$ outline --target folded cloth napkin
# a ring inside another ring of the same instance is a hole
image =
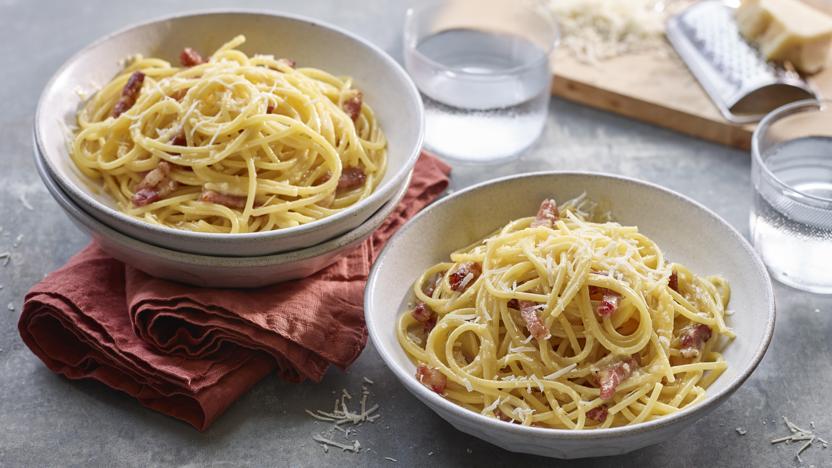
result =
[[[23,342],[52,370],[73,379],[91,378],[136,397],[143,405],[188,422],[201,431],[207,428],[230,404],[275,368],[281,377],[293,381],[320,380],[331,363],[344,369],[358,357],[366,342],[366,329],[363,317],[363,289],[370,266],[386,240],[409,218],[439,196],[448,185],[449,167],[437,159],[423,154],[416,164],[409,189],[393,214],[359,247],[333,265],[308,278],[250,290],[198,288],[151,277],[109,257],[93,243],[31,289],[27,295],[18,326]]]

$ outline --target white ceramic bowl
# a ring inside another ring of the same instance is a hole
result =
[[[423,132],[423,108],[419,93],[404,70],[382,50],[352,34],[338,28],[305,18],[259,11],[217,11],[178,15],[129,27],[98,40],[68,60],[51,79],[40,98],[34,124],[36,157],[44,159],[49,172],[68,196],[97,220],[131,237],[174,250],[208,255],[241,256],[263,255],[300,249],[334,238],[359,226],[399,191],[419,155]],[[208,53],[238,34],[246,34],[247,40],[242,48],[247,54],[261,53],[294,58],[300,65],[320,68],[337,75],[351,75],[376,113],[388,140],[388,169],[376,191],[367,198],[337,214],[302,226],[260,233],[238,234],[204,234],[151,225],[121,213],[114,200],[102,191],[92,190],[96,185],[81,174],[69,158],[67,129],[74,126],[76,112],[82,102],[78,90],[92,94],[121,70],[119,61],[136,53],[159,57],[178,64],[178,53],[187,45]]]
[[[335,262],[370,236],[392,212],[406,193],[410,178],[408,173],[402,186],[387,203],[356,229],[323,243],[303,249],[264,256],[242,257],[226,257],[192,254],[158,247],[125,235],[101,223],[77,205],[46,172],[42,161],[37,161],[37,167],[48,190],[75,225],[92,236],[107,253],[119,260],[153,276],[203,287],[232,288],[252,288],[310,276]]]
[[[773,291],[766,269],[746,240],[717,215],[686,197],[654,185],[622,177],[585,173],[560,173],[554,172],[515,176],[485,183],[457,193],[433,205],[408,222],[389,242],[375,264],[365,290],[365,315],[370,337],[384,361],[413,395],[458,429],[511,451],[563,458],[617,455],[666,440],[716,408],[744,382],[762,359],[772,336],[775,313]],[[483,416],[460,407],[419,384],[414,377],[415,368],[397,342],[394,321],[412,299],[412,282],[430,265],[446,260],[449,253],[485,236],[508,221],[535,213],[541,200],[547,197],[566,200],[585,192],[594,199],[610,200],[616,221],[638,226],[640,231],[658,243],[668,257],[702,274],[723,274],[732,287],[729,324],[738,336],[723,352],[729,366],[707,391],[707,398],[701,403],[664,418],[628,427],[594,430],[561,430],[521,426]]]

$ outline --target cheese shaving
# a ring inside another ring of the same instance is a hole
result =
[[[551,380],[553,381],[567,374],[576,368],[577,364],[573,363],[568,366],[561,369],[548,375],[544,376],[544,380]]]

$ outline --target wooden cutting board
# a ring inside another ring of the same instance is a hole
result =
[[[725,120],[670,44],[666,43],[664,49],[619,57],[591,65],[579,62],[564,49],[557,50],[553,56],[551,65],[554,75],[552,90],[554,95],[573,101],[681,132],[699,138],[743,149],[749,149],[754,125],[736,125]],[[808,80],[823,98],[832,98],[832,53],[826,69]]]

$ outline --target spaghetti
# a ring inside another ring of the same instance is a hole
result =
[[[718,350],[724,341],[734,337],[724,320],[731,289],[722,277],[699,277],[680,264],[667,262],[658,246],[634,227],[617,224],[597,204],[581,196],[558,207],[554,200],[545,200],[536,216],[514,220],[487,238],[451,254],[450,260],[428,268],[415,283],[416,306],[398,319],[397,337],[404,350],[417,365],[417,380],[456,404],[481,414],[524,425],[568,429],[604,428],[634,424],[659,418],[703,400],[706,388],[728,367]]]
[[[246,233],[298,226],[329,216],[369,196],[379,183],[386,169],[386,141],[374,114],[349,77],[337,77],[316,68],[296,68],[292,60],[265,55],[248,56],[237,49],[246,39],[238,35],[205,60],[193,49],[185,49],[180,57],[183,67],[176,67],[161,59],[136,56],[125,70],[90,99],[77,116],[79,128],[71,147],[71,157],[82,173],[101,183],[123,212],[154,224],[195,231],[217,233]]]

